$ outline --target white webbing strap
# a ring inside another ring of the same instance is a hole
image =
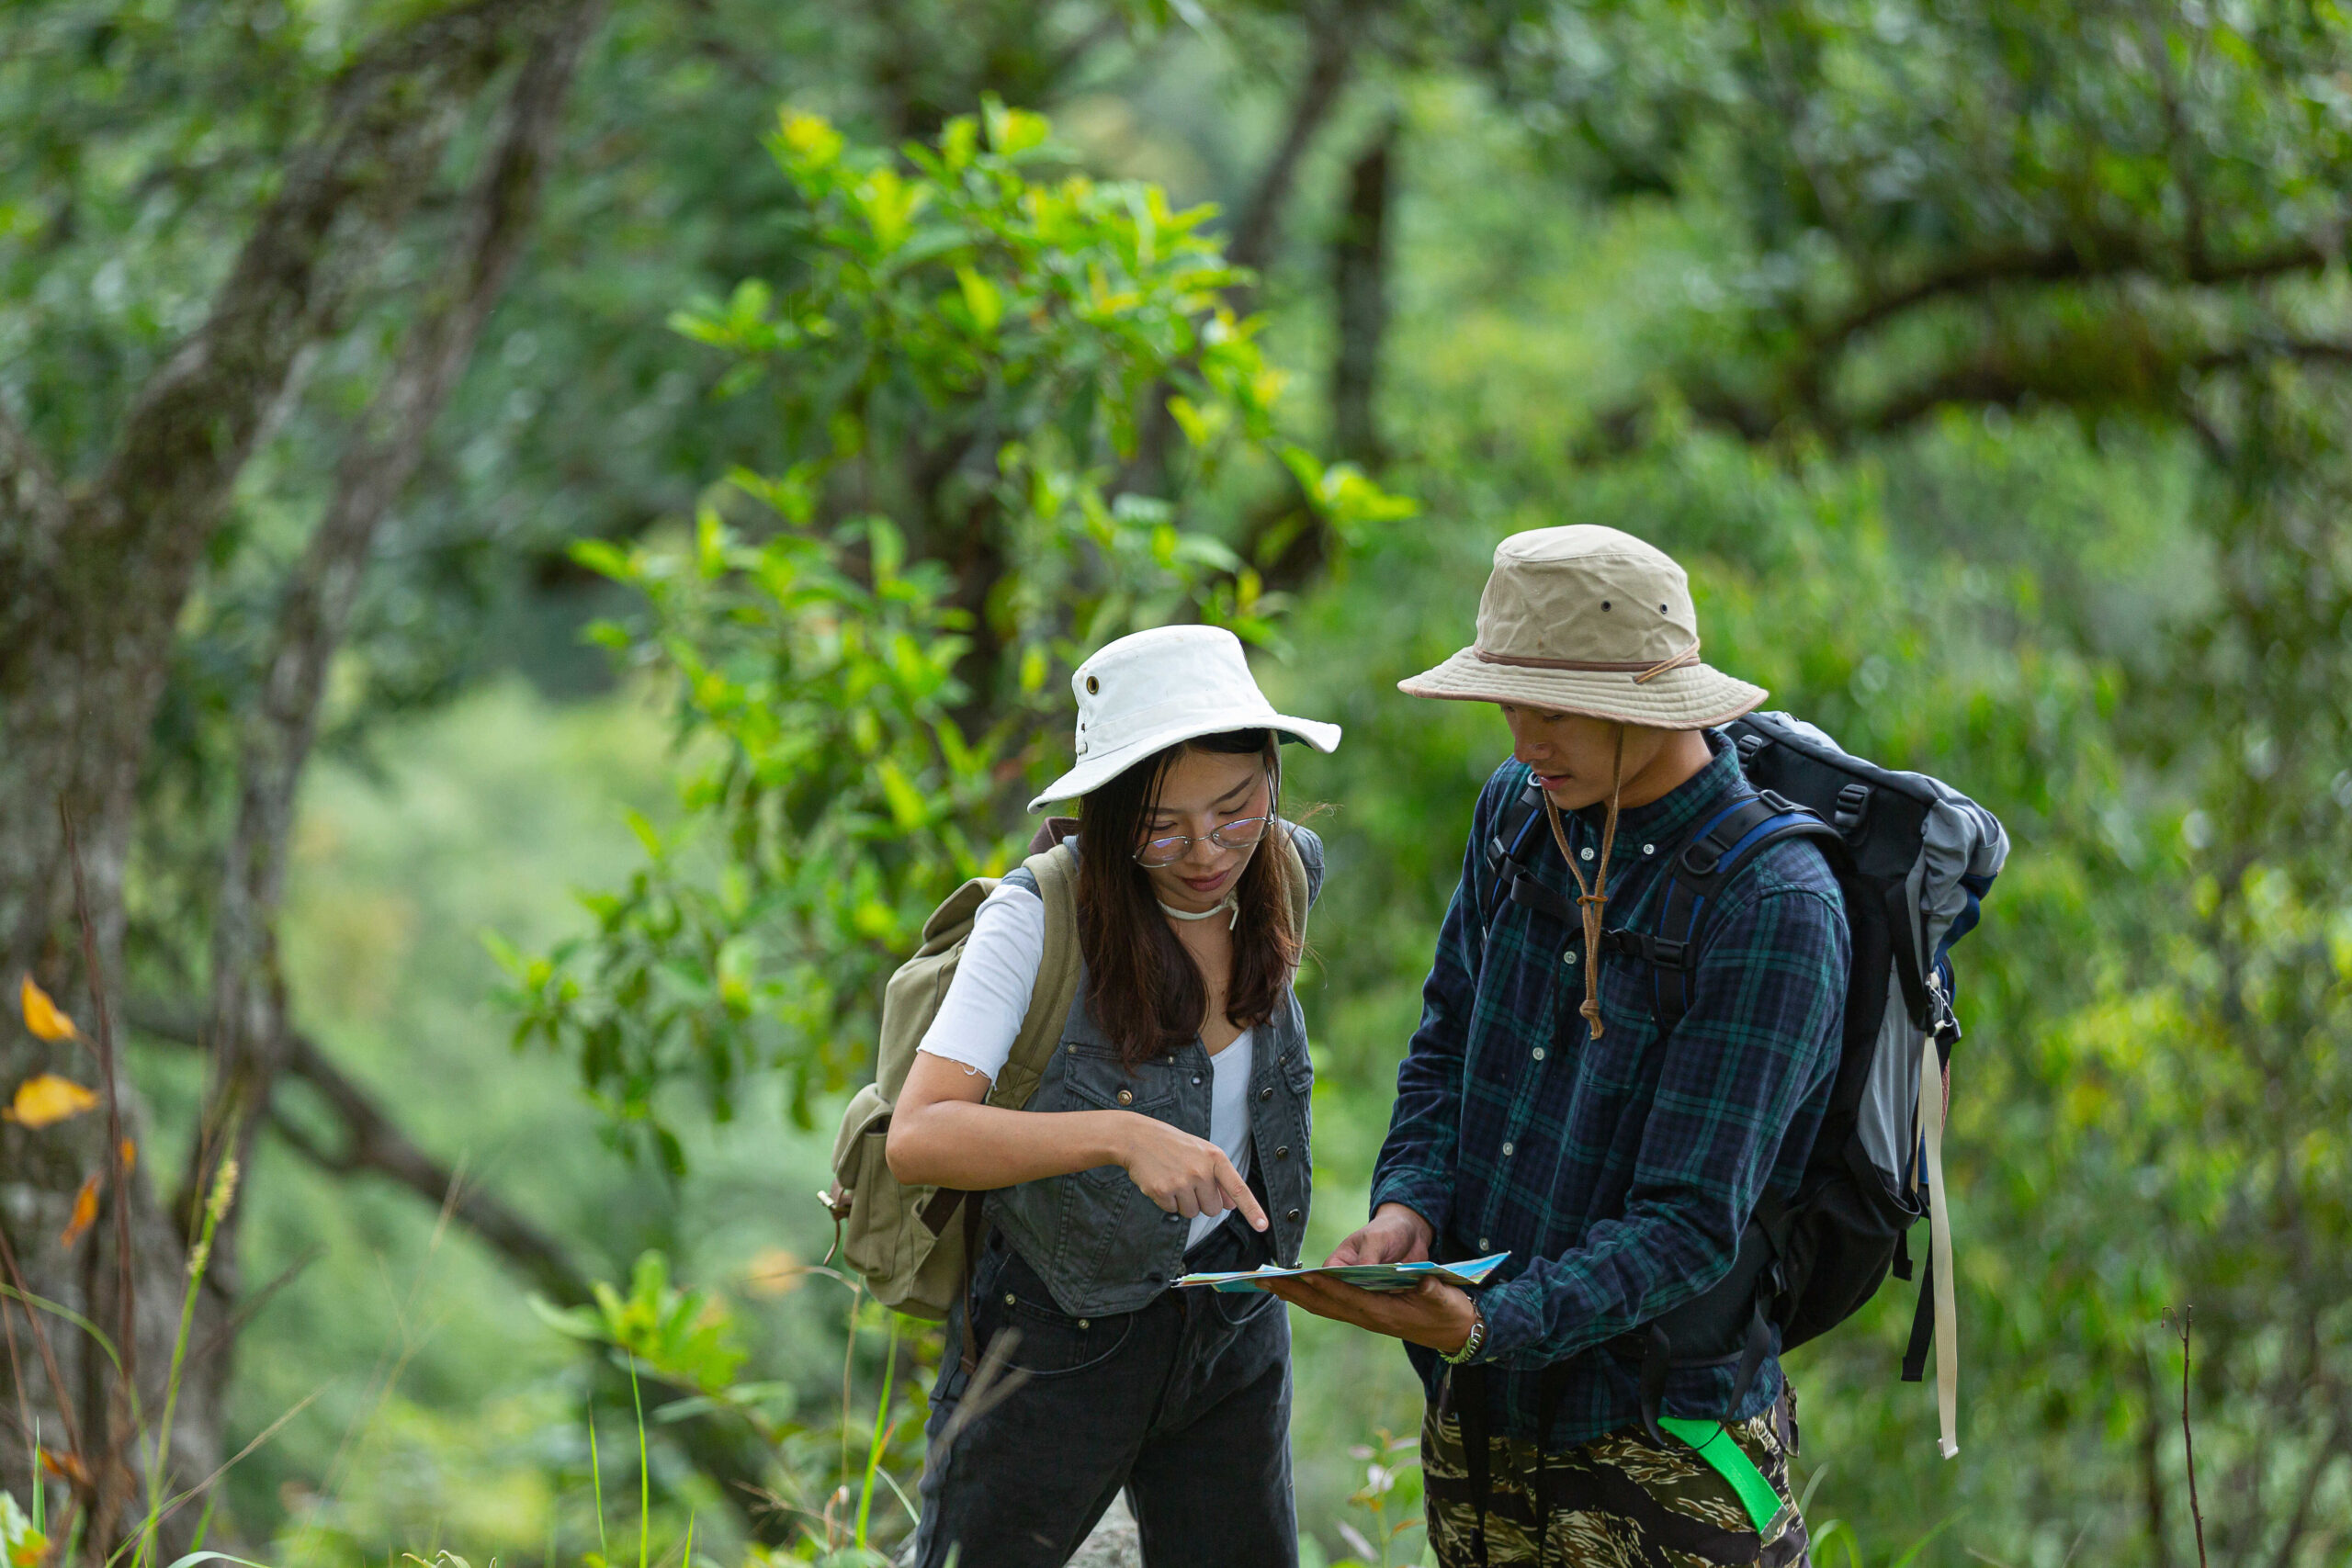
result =
[[[1936,1041],[1931,1032],[1924,1042],[1920,1078],[1919,1114],[1925,1147],[1924,1178],[1929,1198],[1930,1251],[1933,1296],[1933,1320],[1940,1453],[1947,1459],[1956,1456],[1957,1355],[1955,1289],[1950,1222],[1941,1155],[1945,1111],[1944,1080]]]

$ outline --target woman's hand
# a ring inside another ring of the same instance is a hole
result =
[[[1190,1218],[1232,1208],[1239,1209],[1256,1230],[1264,1231],[1269,1224],[1261,1205],[1223,1150],[1216,1144],[1136,1112],[1120,1112],[1128,1119],[1119,1161],[1136,1186],[1161,1209]]]

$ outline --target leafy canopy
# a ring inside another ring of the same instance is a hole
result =
[[[782,288],[755,279],[676,317],[677,328],[731,359],[722,391],[771,396],[782,450],[773,472],[734,471],[678,546],[579,545],[577,558],[642,595],[643,614],[594,635],[670,691],[686,769],[676,830],[638,820],[647,862],[623,889],[587,897],[594,933],[536,956],[503,948],[521,1043],[536,1038],[578,1060],[584,1086],[629,1145],[649,1138],[674,1171],[684,1152],[661,1107],[665,1086],[691,1085],[721,1119],[752,1072],[782,1068],[795,1116],[866,1062],[881,982],[955,882],[1009,863],[1021,782],[1045,765],[1053,677],[1103,638],[1194,615],[1263,642],[1281,606],[1220,536],[1252,474],[1283,478],[1340,537],[1411,509],[1351,468],[1326,465],[1279,434],[1274,412],[1283,380],[1225,293],[1242,278],[1204,231],[1211,208],[1172,212],[1157,186],[1042,173],[1057,160],[1044,118],[992,103],[897,158],[854,145],[824,118],[786,110],[769,143],[799,201],[806,267]],[[1148,453],[1163,406],[1175,453]]]

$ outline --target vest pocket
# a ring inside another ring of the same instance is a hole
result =
[[[1067,1043],[1064,1085],[1073,1110],[1096,1109],[1132,1111],[1172,1123],[1176,1119],[1177,1096],[1169,1067],[1153,1062],[1131,1073],[1115,1055],[1102,1047],[1089,1048]],[[1125,1168],[1114,1164],[1092,1168],[1077,1173],[1080,1178],[1100,1187],[1128,1180]]]

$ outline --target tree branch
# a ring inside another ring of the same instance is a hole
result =
[[[1269,263],[1278,239],[1283,210],[1290,197],[1302,159],[1340,98],[1351,67],[1351,36],[1341,15],[1319,7],[1309,17],[1309,54],[1307,69],[1293,98],[1283,133],[1237,219],[1226,255],[1237,265],[1261,270]]]
[[[149,558],[157,596],[168,591],[174,604],[301,349],[336,322],[354,286],[425,186],[468,102],[512,55],[514,39],[547,28],[548,16],[571,8],[578,0],[477,0],[427,15],[357,59],[332,89],[324,130],[298,158],[242,249],[202,327],[153,374],[134,404],[94,493],[92,525],[112,539],[117,558]]]
[[[2199,287],[2221,287],[2324,269],[2336,247],[2301,238],[2265,251],[2221,259],[2188,255],[2169,265],[2162,249],[2132,235],[2108,234],[2046,247],[2014,247],[1951,259],[1931,267],[1907,284],[1861,302],[1807,335],[1813,354],[1831,357],[1855,338],[1905,311],[1943,298],[1981,293],[2007,284],[2085,282],[2135,277]]]
[[[224,1151],[243,1159],[254,1135],[283,1034],[284,1001],[275,976],[275,931],[297,786],[311,749],[329,666],[345,636],[368,554],[380,526],[422,459],[430,431],[470,359],[480,333],[530,232],[566,96],[582,48],[602,11],[599,0],[575,0],[547,14],[511,93],[502,133],[462,209],[450,263],[421,305],[399,355],[342,452],[329,504],[284,592],[258,703],[243,722],[239,805],[216,908],[210,1032],[216,1066],[202,1125],[229,1131],[227,1140],[199,1139],[191,1155],[181,1200],[183,1215],[207,1184],[204,1162]],[[216,1259],[233,1262],[233,1243],[216,1242]]]
[[[446,1212],[552,1301],[566,1307],[594,1301],[593,1284],[572,1263],[561,1244],[535,1223],[418,1146],[365,1088],[341,1070],[308,1035],[289,1030],[279,1084],[290,1077],[308,1085],[335,1122],[340,1147],[323,1144],[273,1099],[266,1110],[269,1126],[291,1149],[332,1175],[376,1175],[410,1192],[437,1212]],[[783,1545],[787,1521],[755,1506],[765,1486],[763,1450],[716,1413],[668,1427],[691,1462],[741,1511],[752,1534],[769,1545]],[[194,1016],[149,1002],[133,1002],[126,1008],[126,1020],[141,1033],[169,1044],[200,1050],[201,1030]],[[697,1390],[649,1380],[648,1393],[663,1402],[692,1396]]]

